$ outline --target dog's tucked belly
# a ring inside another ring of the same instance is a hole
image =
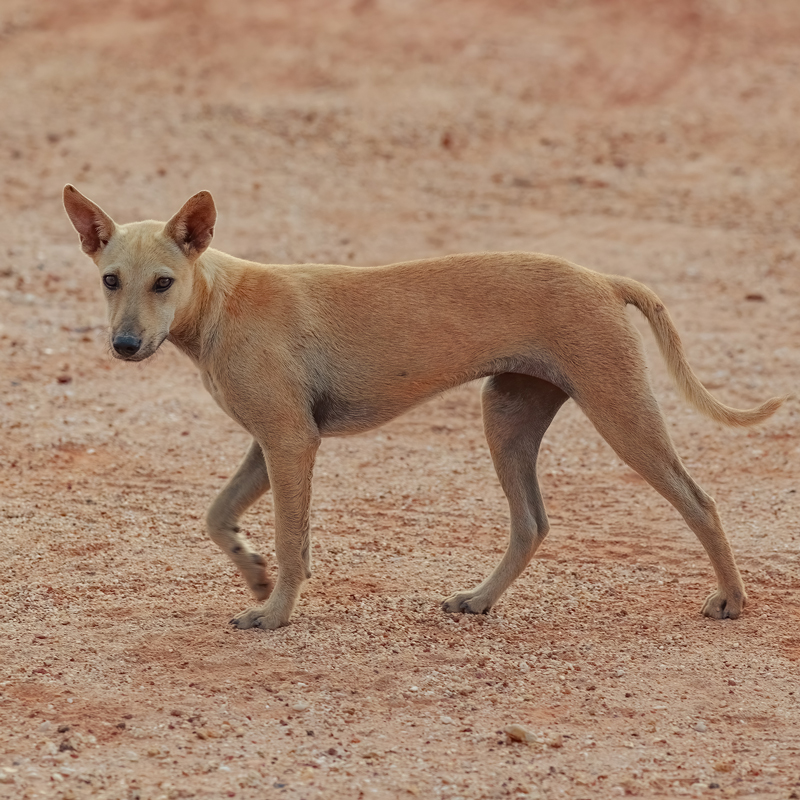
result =
[[[501,358],[466,372],[437,376],[437,380],[422,381],[411,378],[404,374],[395,376],[397,384],[388,391],[368,396],[347,397],[347,392],[320,388],[312,395],[311,412],[321,436],[343,436],[365,432],[386,423],[418,404],[442,392],[468,382],[504,373],[518,373],[541,379],[554,384],[571,396],[573,390],[571,385],[562,372],[551,361],[541,358]]]

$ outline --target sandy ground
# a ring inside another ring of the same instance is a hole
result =
[[[322,261],[367,264],[460,251],[522,249],[548,252],[648,282],[669,305],[697,371],[723,401],[743,407],[797,388],[800,371],[800,6],[793,0],[677,0],[670,2],[348,0],[344,2],[5,0],[0,7],[0,565],[0,798],[531,798],[800,796],[800,492],[797,400],[760,428],[733,432],[706,421],[680,401],[642,324],[653,380],[681,456],[718,503],[752,600],[739,621],[711,622],[698,612],[714,581],[708,559],[677,513],[614,455],[572,403],[565,406],[547,435],[539,466],[553,530],[531,566],[487,617],[445,616],[439,600],[482,579],[504,549],[509,515],[482,436],[477,386],[460,388],[367,435],[323,443],[314,482],[314,575],[288,627],[275,632],[230,630],[228,618],[251,603],[241,580],[203,533],[204,510],[247,447],[247,437],[207,397],[191,364],[169,345],[143,365],[120,364],[108,355],[101,284],[60,207],[61,187],[71,181],[121,221],[170,216],[191,193],[210,188],[220,210],[215,246],[238,255],[269,262]],[[271,504],[267,497],[244,522],[271,562]],[[536,739],[514,744],[502,731],[511,723],[526,727]]]

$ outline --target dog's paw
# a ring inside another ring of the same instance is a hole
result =
[[[442,602],[442,609],[449,613],[457,613],[488,614],[491,609],[493,604],[487,596],[475,591],[456,593]]]
[[[245,580],[257,601],[266,601],[272,592],[274,585],[273,581],[267,576],[266,567],[266,563],[263,557],[256,553],[251,553],[249,556],[249,563],[240,566],[240,572]]]
[[[716,589],[706,600],[701,611],[703,615],[714,619],[737,619],[740,615],[747,601],[746,594],[742,591],[727,593],[720,589]]]
[[[236,628],[242,630],[252,628],[258,628],[266,630],[274,630],[289,624],[289,619],[275,613],[263,606],[256,606],[240,613],[230,620],[230,624]]]

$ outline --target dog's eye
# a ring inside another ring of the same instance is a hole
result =
[[[169,289],[173,283],[174,279],[167,277],[160,277],[156,282],[154,288],[156,292],[163,292]]]
[[[119,288],[119,280],[117,276],[112,274],[107,275],[103,276],[103,282],[106,288],[113,290]]]

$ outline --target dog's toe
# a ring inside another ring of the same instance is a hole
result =
[[[257,613],[258,609],[249,609],[235,616],[230,622],[235,628],[242,630],[261,627]]]
[[[461,609],[464,613],[487,615],[491,610],[492,606],[487,600],[476,598],[462,602]]]
[[[444,611],[448,613],[457,613],[464,612],[462,606],[465,601],[466,594],[458,593],[446,599],[441,604],[441,606]]]
[[[442,607],[445,612],[452,613],[488,614],[493,604],[485,597],[474,592],[463,592],[455,594],[443,601]]]
[[[267,606],[257,606],[246,610],[237,615],[231,620],[231,624],[238,629],[243,630],[253,628],[259,628],[265,630],[274,630],[289,624],[288,620],[270,611],[268,603]]]
[[[718,589],[707,598],[702,608],[702,614],[707,617],[714,619],[737,619],[741,614],[747,600],[746,596],[743,591],[727,593]]]

